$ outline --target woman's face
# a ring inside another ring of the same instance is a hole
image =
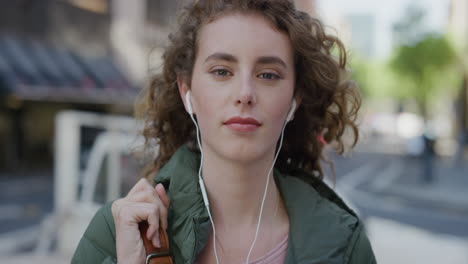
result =
[[[289,37],[285,34],[275,29],[273,25],[260,15],[254,14],[248,15],[236,13],[222,16],[201,28],[198,34],[198,48],[190,85],[191,93],[191,102],[199,124],[204,152],[208,151],[215,154],[224,159],[247,163],[273,157],[278,138],[292,103],[295,80],[293,53]],[[183,100],[189,86],[179,78],[179,88]]]

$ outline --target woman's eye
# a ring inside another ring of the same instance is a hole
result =
[[[280,76],[278,74],[272,73],[268,73],[268,72],[266,73],[260,73],[258,76],[263,79],[271,80],[275,80],[280,79]]]
[[[217,76],[224,77],[231,75],[230,74],[230,72],[226,70],[222,69],[216,69],[212,71],[211,72],[211,73]]]

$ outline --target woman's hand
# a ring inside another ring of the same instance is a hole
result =
[[[169,203],[169,199],[162,184],[159,184],[154,187],[145,179],[141,179],[129,192],[126,197],[114,201],[112,205],[112,212],[114,219],[116,231],[116,241],[117,259],[118,263],[144,263],[146,257],[144,244],[139,232],[138,224],[143,221],[147,221],[149,226],[145,236],[152,241],[155,247],[160,247],[159,234],[159,229],[160,225],[165,231],[167,228],[167,219]]]

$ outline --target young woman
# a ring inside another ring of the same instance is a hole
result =
[[[168,230],[171,258],[177,263],[375,263],[374,255],[359,219],[330,188],[322,182],[323,174],[320,161],[325,143],[333,142],[340,152],[344,147],[342,136],[346,128],[353,130],[355,142],[359,136],[354,122],[360,102],[356,89],[346,77],[346,54],[341,41],[325,33],[320,21],[294,9],[288,0],[199,0],[189,5],[181,15],[180,27],[170,38],[170,44],[165,53],[163,73],[154,77],[142,103],[146,126],[143,132],[149,149],[159,149],[146,178],[136,184],[126,197],[105,205],[92,220],[73,257],[72,263],[144,263],[147,254],[137,225],[146,220],[150,227],[144,234],[156,247],[160,247],[159,230]]]

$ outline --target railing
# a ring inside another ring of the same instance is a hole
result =
[[[96,185],[103,169],[106,165],[106,187],[106,201],[111,201],[121,196],[121,186],[122,180],[120,162],[122,155],[129,155],[135,146],[141,146],[143,142],[142,138],[137,135],[139,125],[135,119],[129,117],[105,115],[85,112],[67,111],[58,114],[56,118],[55,143],[54,196],[54,212],[43,221],[39,241],[35,252],[42,255],[48,251],[56,238],[58,254],[71,256],[77,245],[86,227],[94,214],[102,204],[95,202]],[[81,140],[81,129],[84,127],[96,128],[104,130],[96,138],[90,150],[84,171],[80,170]]]

